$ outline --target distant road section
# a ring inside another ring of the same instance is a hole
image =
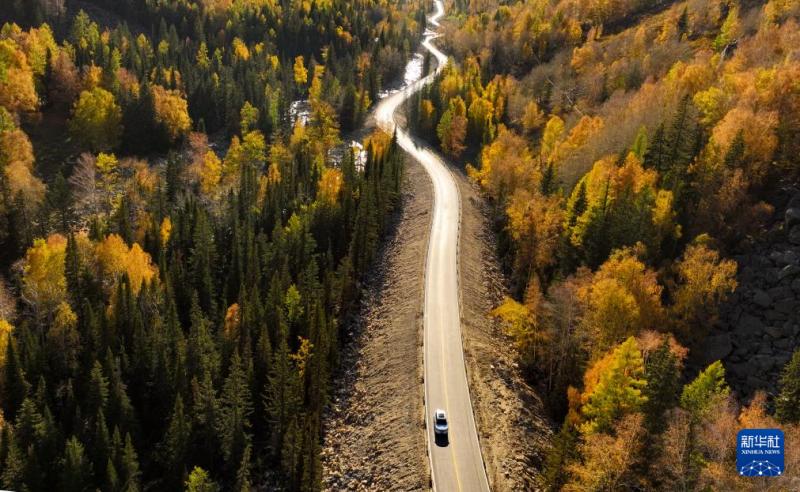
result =
[[[463,491],[477,491],[486,492],[490,491],[473,414],[464,360],[461,332],[458,275],[458,249],[460,214],[460,199],[458,189],[450,171],[439,155],[424,142],[411,136],[395,124],[394,113],[405,100],[433,80],[435,74],[430,74],[403,90],[385,98],[376,109],[377,124],[385,131],[391,133],[396,130],[399,145],[421,163],[431,177],[434,191],[434,206],[425,272],[424,329],[425,396],[428,446],[430,451],[434,489],[440,492]],[[438,408],[445,409],[451,427],[447,439],[435,436],[433,430],[433,411]],[[433,31],[427,31],[423,45],[438,60],[437,73],[444,67],[448,57],[431,44],[436,35]],[[436,27],[444,12],[442,0],[435,0],[437,12],[429,18],[429,23]]]

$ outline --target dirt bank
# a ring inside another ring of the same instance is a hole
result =
[[[462,333],[471,395],[481,442],[482,451],[492,489],[496,492],[537,490],[534,477],[539,473],[552,432],[540,399],[525,382],[514,359],[514,352],[510,339],[502,332],[497,323],[487,317],[487,313],[501,302],[506,291],[502,274],[499,270],[495,244],[496,238],[490,227],[486,210],[487,205],[473,182],[460,170],[453,170],[460,191],[462,212],[459,252],[459,265],[462,317]]]
[[[329,490],[420,491],[428,488],[429,470],[424,430],[422,370],[422,296],[425,254],[428,240],[433,199],[431,182],[419,163],[407,158],[403,203],[395,230],[386,240],[375,263],[374,272],[367,282],[361,310],[352,323],[353,337],[343,353],[342,372],[336,379],[332,405],[326,420],[323,453],[323,484]]]

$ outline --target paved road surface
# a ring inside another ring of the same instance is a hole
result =
[[[394,112],[402,102],[432,80],[435,75],[429,75],[405,89],[386,98],[380,103],[376,111],[377,124],[388,133],[397,130],[398,143],[422,164],[432,179],[434,190],[434,209],[426,263],[424,318],[424,342],[425,392],[428,436],[434,487],[438,492],[465,491],[489,492],[489,488],[474,420],[464,362],[461,333],[457,261],[460,214],[460,197],[454,178],[440,157],[425,143],[395,126]],[[447,412],[450,424],[449,439],[437,438],[433,432],[433,410],[441,408]],[[443,67],[448,58],[430,43],[437,36],[430,30],[423,44],[438,60],[437,74]],[[439,27],[437,20],[444,14],[442,0],[435,0],[437,11],[429,20],[431,25]]]

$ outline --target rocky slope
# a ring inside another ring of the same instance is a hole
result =
[[[704,342],[692,352],[698,353],[697,363],[705,364],[721,359],[725,365],[727,379],[732,388],[745,397],[750,397],[757,390],[762,389],[775,394],[782,367],[788,362],[792,354],[800,345],[800,184],[781,187],[773,201],[775,214],[760,237],[744,242],[735,252],[734,259],[738,262],[739,270],[738,277],[739,285],[727,302],[722,303],[720,319]]]

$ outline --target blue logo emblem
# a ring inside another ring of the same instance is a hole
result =
[[[737,436],[737,472],[743,476],[780,476],[785,472],[784,465],[784,433],[777,429],[742,429]]]

